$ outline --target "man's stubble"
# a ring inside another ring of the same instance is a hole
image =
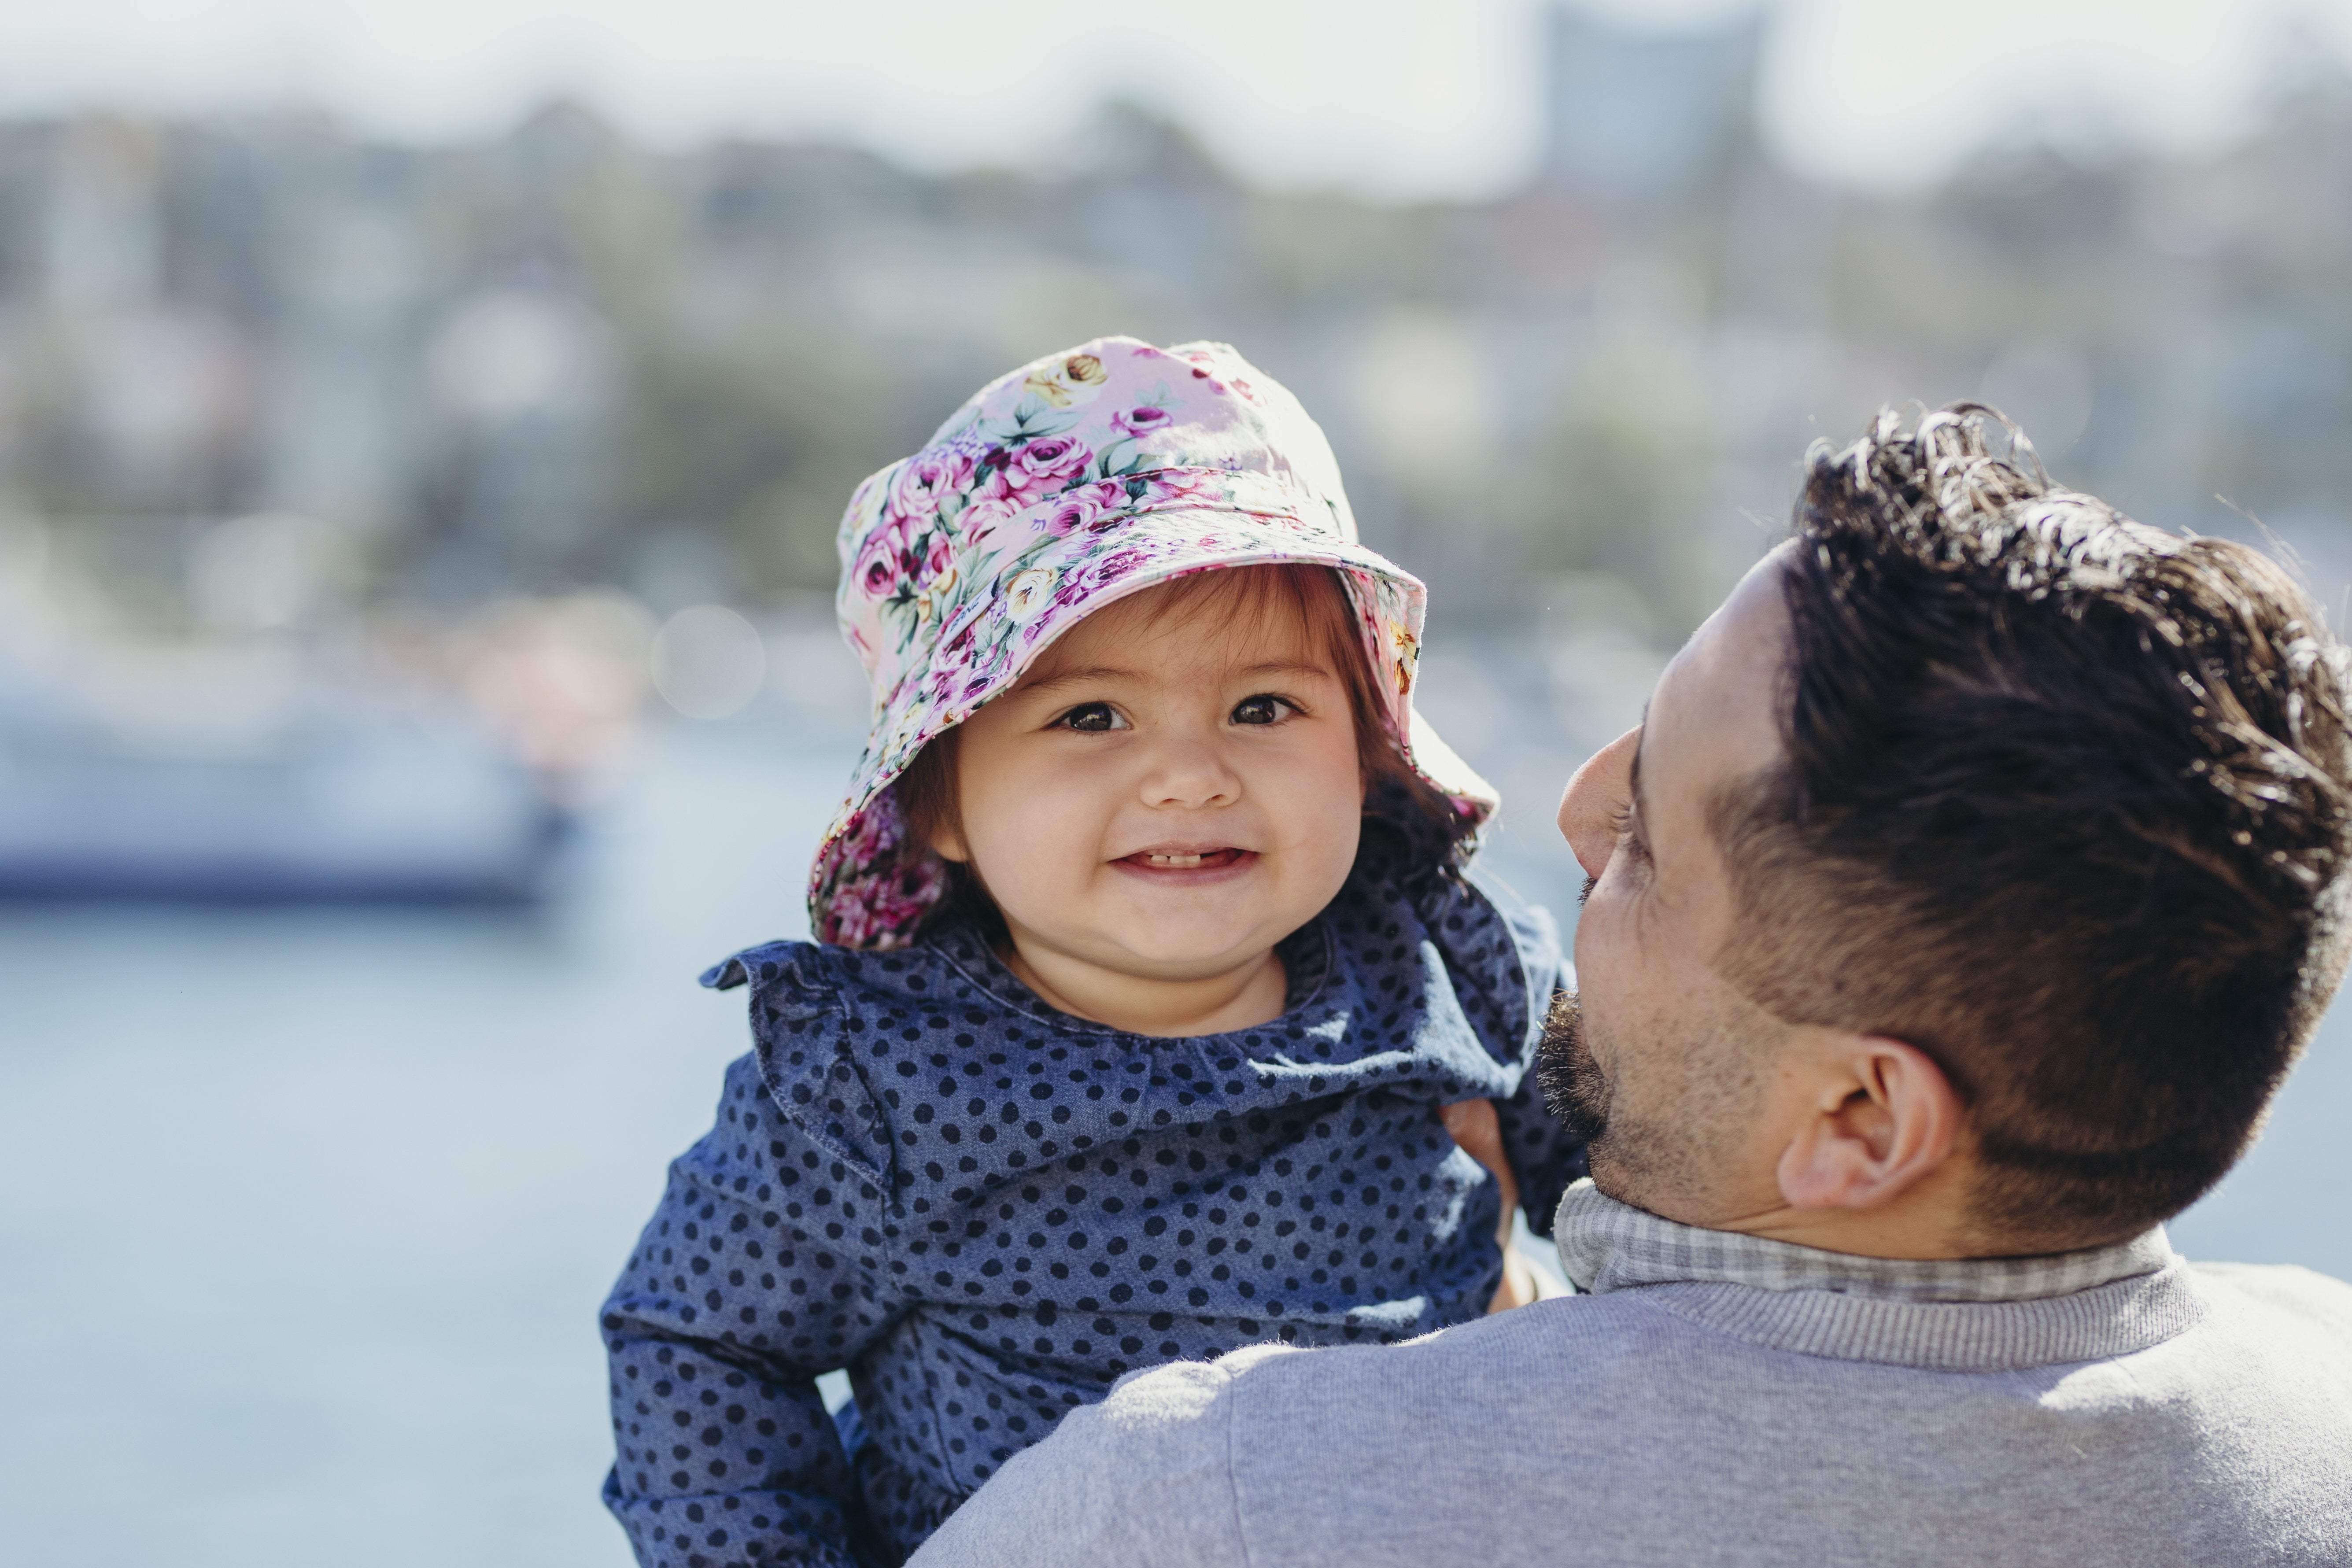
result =
[[[1638,1020],[1630,1040],[1620,1038],[1588,1013],[1578,992],[1558,993],[1547,1018],[1536,1071],[1546,1102],[1571,1133],[1585,1141],[1594,1184],[1612,1197],[1660,1213],[1715,1213],[1736,1177],[1736,1154],[1759,1111],[1774,1047],[1790,1028],[1718,983],[1683,1006]]]

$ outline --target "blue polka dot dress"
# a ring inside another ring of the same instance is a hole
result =
[[[1370,819],[1355,872],[1331,907],[1284,943],[1290,1005],[1270,1026],[1192,1039],[1140,1037],[1052,1011],[1014,977],[969,924],[890,953],[782,942],[740,953],[703,977],[716,988],[748,986],[755,1049],[730,1068],[714,1130],[672,1164],[667,1193],[604,1309],[617,1453],[604,1496],[648,1568],[899,1563],[1006,1460],[1129,1370],[1269,1340],[1329,1345],[1402,1340],[1479,1316],[1500,1281],[1496,1184],[1444,1131],[1439,1105],[1493,1097],[1528,1213],[1549,1218],[1581,1153],[1539,1103],[1528,1067],[1562,961],[1549,916],[1499,902]],[[863,1434],[846,1448],[814,1380],[846,1367]]]

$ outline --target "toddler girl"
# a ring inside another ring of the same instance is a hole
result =
[[[919,453],[866,480],[843,521],[840,616],[877,695],[871,736],[811,877],[814,942],[780,942],[729,959],[704,984],[749,987],[755,1050],[730,1068],[714,1131],[673,1164],[667,1193],[604,1310],[618,1453],[605,1492],[645,1564],[898,1563],[1010,1457],[1130,1369],[1272,1338],[1308,1344],[1402,1340],[1479,1315],[1498,1296],[1500,1183],[1454,1144],[1439,1108],[1494,1100],[1510,1172],[1531,1213],[1549,1216],[1578,1152],[1539,1105],[1527,1067],[1561,960],[1541,911],[1503,912],[1460,873],[1493,796],[1410,706],[1423,585],[1360,543],[1327,443],[1291,395],[1221,344],[1164,350],[1114,337],[1036,363],[984,388]],[[829,1418],[814,1378],[847,1368],[856,1419]]]

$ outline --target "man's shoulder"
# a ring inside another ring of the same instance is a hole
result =
[[[1240,1377],[1270,1359],[1298,1353],[1297,1347],[1276,1343],[1246,1346],[1208,1362],[1181,1361],[1129,1373],[1118,1380],[1099,1407],[1105,1423],[1120,1431],[1137,1431],[1197,1422],[1212,1415],[1212,1406]]]
[[[2304,1331],[2334,1344],[2343,1363],[2352,1368],[2352,1284],[2300,1266],[2199,1261],[2190,1265],[2205,1293],[2217,1305],[2262,1321],[2265,1330]]]
[[[1257,1559],[1244,1514],[1272,1533],[1276,1559],[1310,1544],[1292,1540],[1295,1525],[1339,1517],[1371,1476],[1385,1494],[1417,1494],[1432,1460],[1450,1474],[1459,1456],[1485,1447],[1442,1441],[1423,1452],[1431,1416],[1444,1410],[1474,1426],[1492,1422],[1495,1394],[1518,1382],[1526,1332],[1496,1331],[1545,1309],[1532,1306],[1399,1345],[1301,1348],[1276,1342],[1246,1346],[1209,1362],[1180,1362],[1127,1374],[1102,1402],[1072,1412],[1046,1442],[1018,1456],[948,1521],[916,1559],[922,1568],[1012,1560],[1054,1565],[1115,1561],[1148,1567],[1239,1563]],[[1277,1519],[1265,1518],[1268,1493],[1278,1494]],[[1469,1496],[1453,1478],[1441,1490]]]
[[[1284,1347],[1252,1347],[1210,1363],[1179,1362],[1126,1376],[1103,1401],[1071,1411],[1045,1443],[1020,1453],[948,1520],[914,1558],[919,1568],[954,1568],[1018,1561],[1036,1568],[1068,1568],[1116,1562],[1135,1568],[1205,1568],[1249,1562],[1234,1506],[1233,1460],[1228,1434],[1233,1388],[1257,1360]]]
[[[1326,1347],[1309,1352],[1280,1344],[1245,1347],[1211,1363],[1168,1366],[1132,1374],[1118,1386],[1135,1420],[1178,1421],[1203,1418],[1217,1399],[1234,1399],[1238,1441],[1259,1426],[1326,1419],[1346,1413],[1394,1420],[1460,1410],[1462,1388],[1536,1390],[1573,1385],[1586,1412],[1622,1399],[1652,1405],[1664,1388],[1700,1370],[1714,1378],[1780,1352],[1680,1307],[1680,1291],[1667,1288],[1559,1299],[1455,1326],[1394,1346]],[[2201,1326],[2276,1348],[2293,1342],[2305,1363],[2352,1377],[2352,1284],[2297,1266],[2200,1263],[2189,1266],[2205,1303]],[[1864,1373],[1864,1363],[1806,1353],[1795,1361],[1816,1379]],[[2200,1360],[2200,1334],[2168,1336],[2159,1345]],[[1883,1370],[1899,1377],[1910,1371],[1899,1363]]]
[[[2191,1268],[2209,1281],[2221,1283],[2253,1298],[2292,1308],[2311,1307],[2341,1310],[2352,1306],[2352,1284],[2301,1265],[2249,1263],[2199,1259],[2189,1261]]]
[[[1688,1364],[1690,1348],[1671,1342],[1712,1338],[1703,1329],[1627,1294],[1559,1298],[1451,1327],[1399,1344],[1303,1348],[1276,1343],[1244,1347],[1211,1363],[1158,1369],[1126,1379],[1113,1397],[1129,1396],[1130,1419],[1172,1423],[1213,1421],[1228,1433],[1233,1451],[1286,1468],[1328,1461],[1328,1452],[1300,1445],[1306,1432],[1355,1431],[1375,1444],[1385,1435],[1409,1448],[1450,1437],[1474,1441],[1496,1421],[1539,1426],[1573,1407],[1589,1412],[1620,1395],[1637,1400],[1663,1365]]]
[[[2210,1310],[2147,1351],[2116,1355],[2112,1373],[2075,1361],[1965,1374],[1763,1343],[1694,1307],[1690,1293],[1741,1287],[1664,1286],[1541,1302],[1394,1346],[1300,1349],[1264,1345],[1129,1375],[1102,1405],[1073,1413],[1047,1443],[1016,1458],[948,1528],[960,1546],[930,1563],[1004,1561],[1002,1543],[1062,1542],[1038,1563],[1395,1564],[1470,1560],[1502,1565],[1724,1556],[1756,1562],[1886,1561],[1929,1526],[1979,1543],[1988,1561],[2063,1550],[2084,1564],[2145,1560],[2151,1541],[2185,1542],[2181,1560],[2222,1560],[2229,1541],[2290,1523],[2316,1542],[2352,1540],[2352,1517],[2340,1500],[2352,1290],[2299,1269],[2200,1269]],[[1803,1451],[1809,1480],[1792,1489],[1759,1481],[1756,1453]],[[2184,1465],[2233,1479],[2190,1497],[2171,1485]],[[1066,1521],[1096,1514],[1114,1522],[1075,1542]],[[1962,1508],[1940,1489],[1957,1478],[1975,1500]]]
[[[2290,1520],[2334,1545],[2352,1533],[2352,1511],[2341,1502],[2352,1403],[2352,1287],[2298,1268],[2199,1269],[2210,1308],[2194,1325],[2138,1353],[1969,1373],[1843,1357],[1756,1339],[1721,1312],[1694,1312],[1691,1292],[1741,1288],[1667,1286],[1538,1303],[1392,1348],[1243,1354],[1200,1384],[1230,1457],[1239,1530],[1265,1556],[1297,1563],[1405,1562],[1374,1548],[1419,1542],[1423,1559],[1449,1539],[1476,1543],[1463,1558],[1497,1563],[1646,1559],[1684,1540],[1694,1556],[1737,1550],[1748,1561],[1799,1562],[1832,1537],[1853,1561],[1874,1560],[1929,1518],[1983,1543],[1990,1561],[2024,1549],[2030,1531],[2000,1507],[1953,1510],[1926,1491],[1890,1498],[1881,1518],[1853,1520],[1849,1502],[1889,1474],[1963,1478],[1990,1496],[2031,1496],[2036,1508],[2095,1498],[2118,1511],[2146,1506],[2132,1551],[2084,1550],[2084,1563],[2120,1561],[2168,1530],[2214,1545],[2233,1528],[2259,1531]],[[1792,1489],[1760,1486],[1748,1457],[1775,1447],[1806,1452],[1812,1482]],[[2226,1496],[2152,1500],[2183,1466],[2230,1476]],[[1563,1502],[1579,1521],[1580,1546],[1570,1553],[1537,1517]],[[1519,1499],[1493,1520],[1466,1500]],[[1668,1489],[1681,1500],[1671,1520],[1647,1504]]]

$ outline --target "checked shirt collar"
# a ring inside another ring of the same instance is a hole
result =
[[[1957,1259],[1899,1259],[1848,1255],[1738,1233],[1707,1229],[1675,1222],[1612,1198],[1587,1179],[1570,1186],[1558,1211],[1554,1230],[1565,1271],[1580,1292],[1597,1295],[1622,1289],[1676,1282],[1734,1283],[1773,1291],[1815,1290],[1906,1302],[1996,1302],[2053,1298],[2160,1270],[2176,1258],[2160,1225],[2127,1240],[2096,1248],[2034,1257]]]

